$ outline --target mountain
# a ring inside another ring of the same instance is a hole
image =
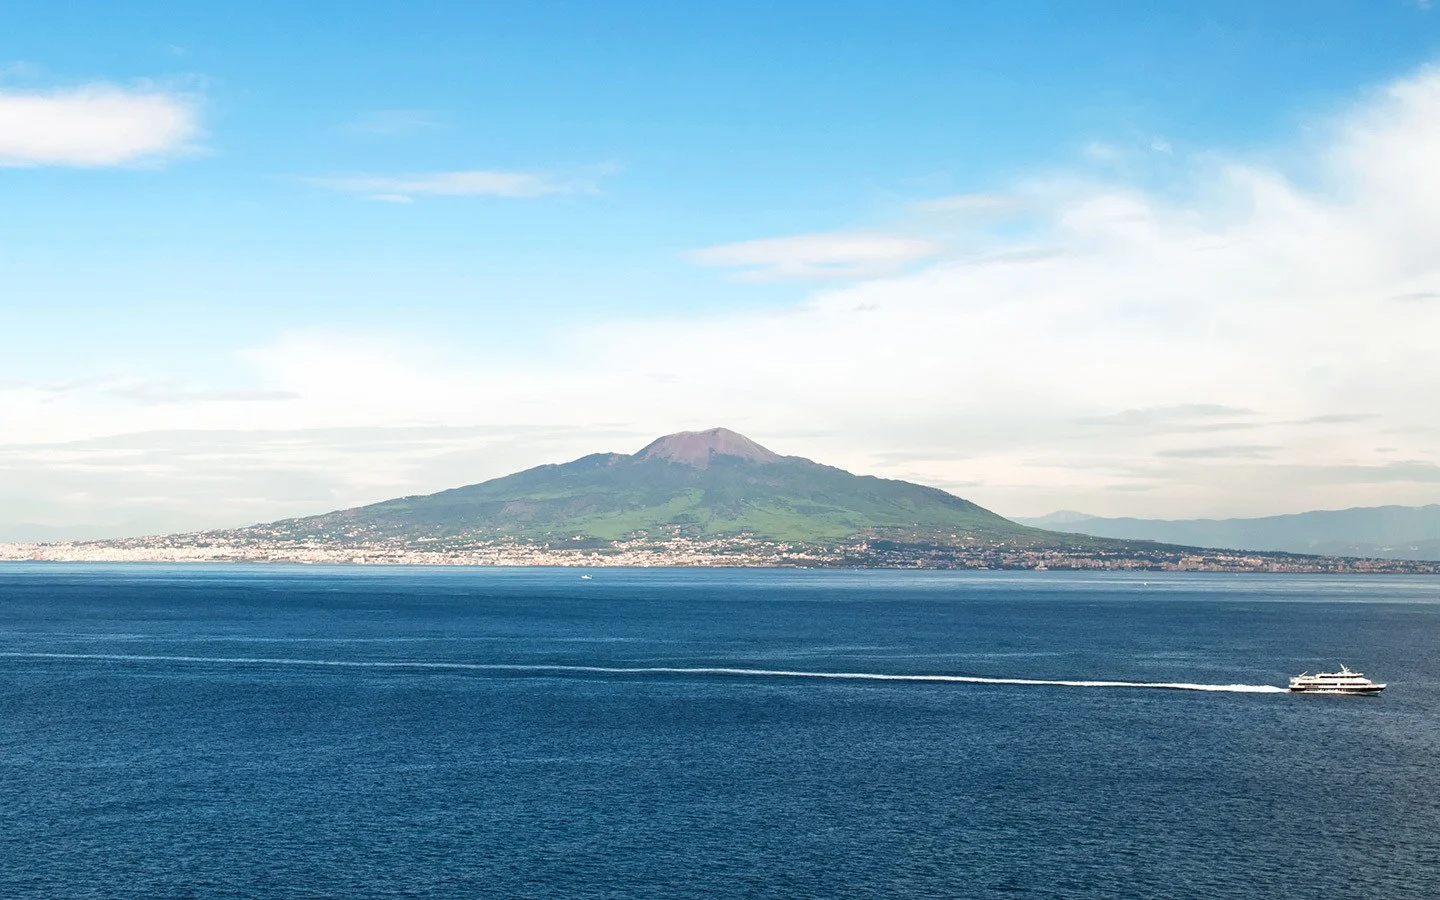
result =
[[[1095,520],[1099,517],[1080,512],[1067,510],[1062,510],[1038,517],[1014,517],[1014,521],[1034,527],[1055,530],[1067,530],[1069,526],[1088,521]]]
[[[1039,528],[1053,528],[1100,537],[1149,540],[1192,546],[1243,550],[1274,551],[1340,556],[1440,561],[1440,504],[1418,507],[1388,506],[1356,508],[1254,518],[1167,520],[1131,518],[1103,518],[1067,511],[1015,521]]]
[[[546,465],[469,486],[256,527],[269,539],[441,539],[461,536],[532,540],[613,540],[674,535],[701,538],[744,534],[781,541],[823,543],[865,535],[909,540],[969,537],[1027,542],[1043,541],[1045,533],[1014,523],[971,502],[938,489],[901,481],[857,475],[796,456],[782,456],[729,429],[714,429],[663,436],[633,454],[599,453],[558,465]]]
[[[1440,563],[1387,560],[1349,560],[1278,553],[1237,552],[1073,533],[1095,520],[1067,513],[1063,533],[1018,524],[946,491],[907,482],[857,475],[796,456],[782,456],[733,431],[717,428],[665,436],[630,454],[601,453],[440,492],[237,529],[53,544],[0,546],[0,559],[121,562],[197,561],[441,565],[801,566],[806,567],[1040,569],[1253,572],[1440,572]]]

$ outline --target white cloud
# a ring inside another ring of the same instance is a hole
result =
[[[364,195],[367,199],[391,202],[408,202],[418,195],[433,196],[484,196],[517,198],[549,195],[591,192],[595,190],[593,180],[567,179],[544,173],[488,170],[466,170],[389,176],[367,175],[306,178],[307,183],[336,190]]]
[[[746,278],[852,278],[879,274],[938,253],[942,247],[932,240],[886,234],[868,233],[826,233],[756,240],[705,248],[690,253],[691,260],[702,265],[740,269]]]
[[[697,261],[774,276],[845,273],[870,276],[854,285],[817,292],[798,308],[693,319],[630,321],[593,327],[553,346],[543,365],[446,366],[391,357],[377,370],[375,352],[315,338],[332,356],[307,343],[272,348],[265,364],[273,379],[336,409],[364,398],[399,416],[423,395],[419,416],[444,416],[447,402],[482,421],[520,421],[539,408],[561,422],[618,422],[655,431],[725,422],[778,446],[863,470],[981,484],[968,493],[1014,514],[1077,506],[1097,513],[1248,514],[1367,503],[1440,501],[1424,466],[1386,470],[1388,479],[1367,484],[1320,475],[1374,463],[1376,443],[1397,444],[1404,459],[1434,459],[1437,449],[1423,429],[1440,427],[1440,410],[1431,400],[1440,372],[1432,337],[1440,332],[1440,304],[1390,300],[1440,276],[1440,183],[1429,164],[1440,152],[1440,74],[1427,71],[1393,85],[1323,127],[1316,163],[1329,174],[1323,185],[1302,187],[1279,170],[1233,159],[1190,170],[1185,191],[1154,195],[1135,185],[1049,173],[1006,188],[1034,219],[1021,242],[996,233],[984,257],[932,259],[937,243],[905,234],[841,233],[745,242],[702,251]],[[1279,447],[1263,460],[1204,455],[1217,435],[1244,435],[1234,446]],[[935,454],[922,473],[878,456],[899,451]],[[903,275],[870,273],[905,262],[922,267]]]
[[[98,82],[80,87],[39,91],[0,90],[0,167],[29,167],[51,165],[86,167],[118,166],[152,162],[192,150],[200,132],[198,104],[193,97],[153,88],[128,88]]]
[[[508,434],[505,455],[478,444],[448,469],[417,451],[398,475],[358,443],[326,460],[353,498],[477,480],[529,462],[555,461],[600,449],[634,450],[652,433],[725,424],[775,448],[874,474],[960,485],[967,497],[1016,516],[1073,507],[1093,513],[1176,516],[1264,514],[1356,505],[1440,502],[1440,406],[1433,401],[1440,378],[1440,305],[1423,295],[1440,285],[1440,175],[1440,71],[1426,70],[1386,87],[1310,133],[1318,136],[1297,180],[1283,170],[1213,153],[1161,193],[1133,183],[1049,172],[998,189],[1024,203],[1027,221],[1023,239],[1002,228],[987,236],[987,253],[970,258],[940,257],[938,242],[905,234],[847,232],[745,242],[702,251],[697,261],[771,276],[844,272],[862,280],[824,289],[785,309],[565,324],[535,323],[546,334],[512,355],[316,331],[288,335],[242,354],[254,385],[299,397],[274,403],[141,403],[95,390],[0,387],[0,416],[13,440],[65,440],[130,431],[177,429],[293,429],[419,425],[493,428]],[[526,452],[526,427],[571,427]],[[234,494],[255,494],[237,473]],[[256,463],[256,480],[280,464]],[[170,496],[161,483],[146,495]]]

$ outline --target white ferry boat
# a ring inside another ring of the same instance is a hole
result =
[[[1385,688],[1386,684],[1373,682],[1361,673],[1353,672],[1342,664],[1340,672],[1336,673],[1302,674],[1290,679],[1289,688],[1290,692],[1332,694],[1369,695],[1377,694]]]

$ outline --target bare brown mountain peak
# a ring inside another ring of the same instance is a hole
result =
[[[702,431],[679,432],[659,438],[638,452],[635,456],[645,459],[660,459],[700,467],[708,466],[713,456],[732,456],[762,463],[776,462],[784,458],[741,434],[725,428],[714,428]]]

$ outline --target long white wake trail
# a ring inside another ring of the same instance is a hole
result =
[[[373,669],[510,672],[520,674],[675,675],[724,676],[762,678],[796,678],[867,681],[921,682],[995,685],[1151,689],[1244,693],[1287,693],[1285,688],[1268,685],[1112,681],[1108,680],[1061,680],[987,677],[935,674],[901,674],[834,672],[728,667],[606,666],[549,664],[498,664],[431,661],[368,661],[315,659],[36,652],[0,652],[0,657],[15,658],[128,662],[166,662],[220,665],[325,667]]]

